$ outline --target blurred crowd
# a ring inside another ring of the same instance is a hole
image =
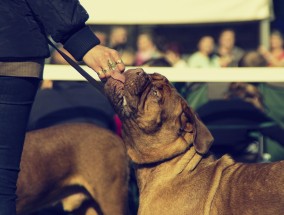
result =
[[[192,46],[196,46],[196,51],[192,53],[185,51],[179,41],[170,41],[168,38],[166,42],[161,43],[157,38],[158,38],[154,31],[148,30],[140,31],[134,35],[127,26],[112,26],[109,30],[103,31],[93,31],[99,38],[102,44],[106,45],[119,51],[125,64],[128,66],[140,66],[146,63],[147,61],[159,58],[163,58],[168,62],[170,66],[175,67],[207,68],[214,67],[234,67],[243,66],[242,61],[246,56],[245,63],[246,66],[263,66],[280,67],[284,66],[284,58],[283,37],[279,30],[275,30],[271,32],[269,43],[269,48],[261,45],[254,50],[247,50],[246,47],[238,47],[236,43],[238,35],[236,33],[233,29],[223,29],[220,33],[217,39],[210,35],[202,35],[197,44]],[[60,64],[64,62],[56,52],[55,52],[50,61],[50,63],[56,63]]]
[[[269,40],[269,48],[260,44],[256,49],[246,49],[246,47],[240,47],[237,45],[238,37],[237,33],[231,28],[225,28],[219,31],[218,36],[204,35],[199,38],[198,43],[192,46],[196,46],[195,51],[187,52],[179,41],[172,41],[170,35],[162,35],[167,37],[167,39],[161,39],[161,35],[156,35],[154,29],[150,28],[141,29],[134,31],[128,26],[110,26],[105,30],[97,30],[97,28],[93,31],[100,40],[101,44],[108,46],[119,51],[123,61],[126,66],[138,66],[193,68],[210,68],[233,67],[280,67],[284,66],[284,39],[280,31],[274,30],[271,32]],[[267,109],[263,96],[261,92],[259,83],[185,83],[173,83],[182,96],[187,100],[190,106],[196,110],[203,105],[209,100],[216,99],[227,99],[238,98],[250,103],[256,108],[264,113]],[[53,51],[51,57],[47,60],[51,64],[68,64],[57,51]],[[42,84],[42,89],[53,89],[53,81],[45,80]],[[70,54],[60,46],[59,48],[72,58]],[[281,86],[280,90],[284,89],[283,83],[279,83],[277,87]],[[206,87],[206,95],[200,96],[203,92]]]

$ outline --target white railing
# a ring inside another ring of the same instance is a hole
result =
[[[162,67],[158,68],[150,67],[143,67],[144,71],[148,73],[153,73],[155,72],[160,73],[167,77],[170,81],[175,82],[232,82],[236,81],[243,82],[284,82],[284,68],[212,68],[208,69],[178,68],[174,68]],[[74,69],[68,65],[52,65],[46,64],[44,71],[44,79],[55,80],[65,80],[69,81],[80,80],[86,80]],[[99,80],[95,72],[86,66],[82,66],[89,74],[97,80]],[[130,69],[130,67],[126,69]]]

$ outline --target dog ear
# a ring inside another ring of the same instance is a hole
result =
[[[206,154],[211,146],[213,142],[213,137],[208,129],[199,118],[195,112],[185,103],[183,108],[184,114],[187,116],[188,120],[193,126],[194,140],[193,144],[195,148],[196,151],[200,154]]]
[[[195,131],[195,138],[194,143],[193,143],[197,152],[201,154],[206,154],[209,150],[212,144],[214,139],[207,127],[205,126],[196,114],[194,115],[195,119],[195,126],[196,130]]]

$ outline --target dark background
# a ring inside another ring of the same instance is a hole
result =
[[[273,0],[274,7],[275,19],[276,20],[272,21],[271,26],[272,28],[279,29],[282,33],[283,35],[284,33],[284,1],[282,0]]]

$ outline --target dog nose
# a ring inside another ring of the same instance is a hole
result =
[[[137,70],[136,75],[139,76],[143,75],[143,71],[138,71]]]
[[[144,70],[138,70],[140,71],[136,71],[136,78],[141,79],[142,80],[143,78],[146,82],[149,81],[150,77]]]
[[[136,68],[134,74],[136,74],[136,76],[143,76],[145,73],[143,69],[141,68]]]

